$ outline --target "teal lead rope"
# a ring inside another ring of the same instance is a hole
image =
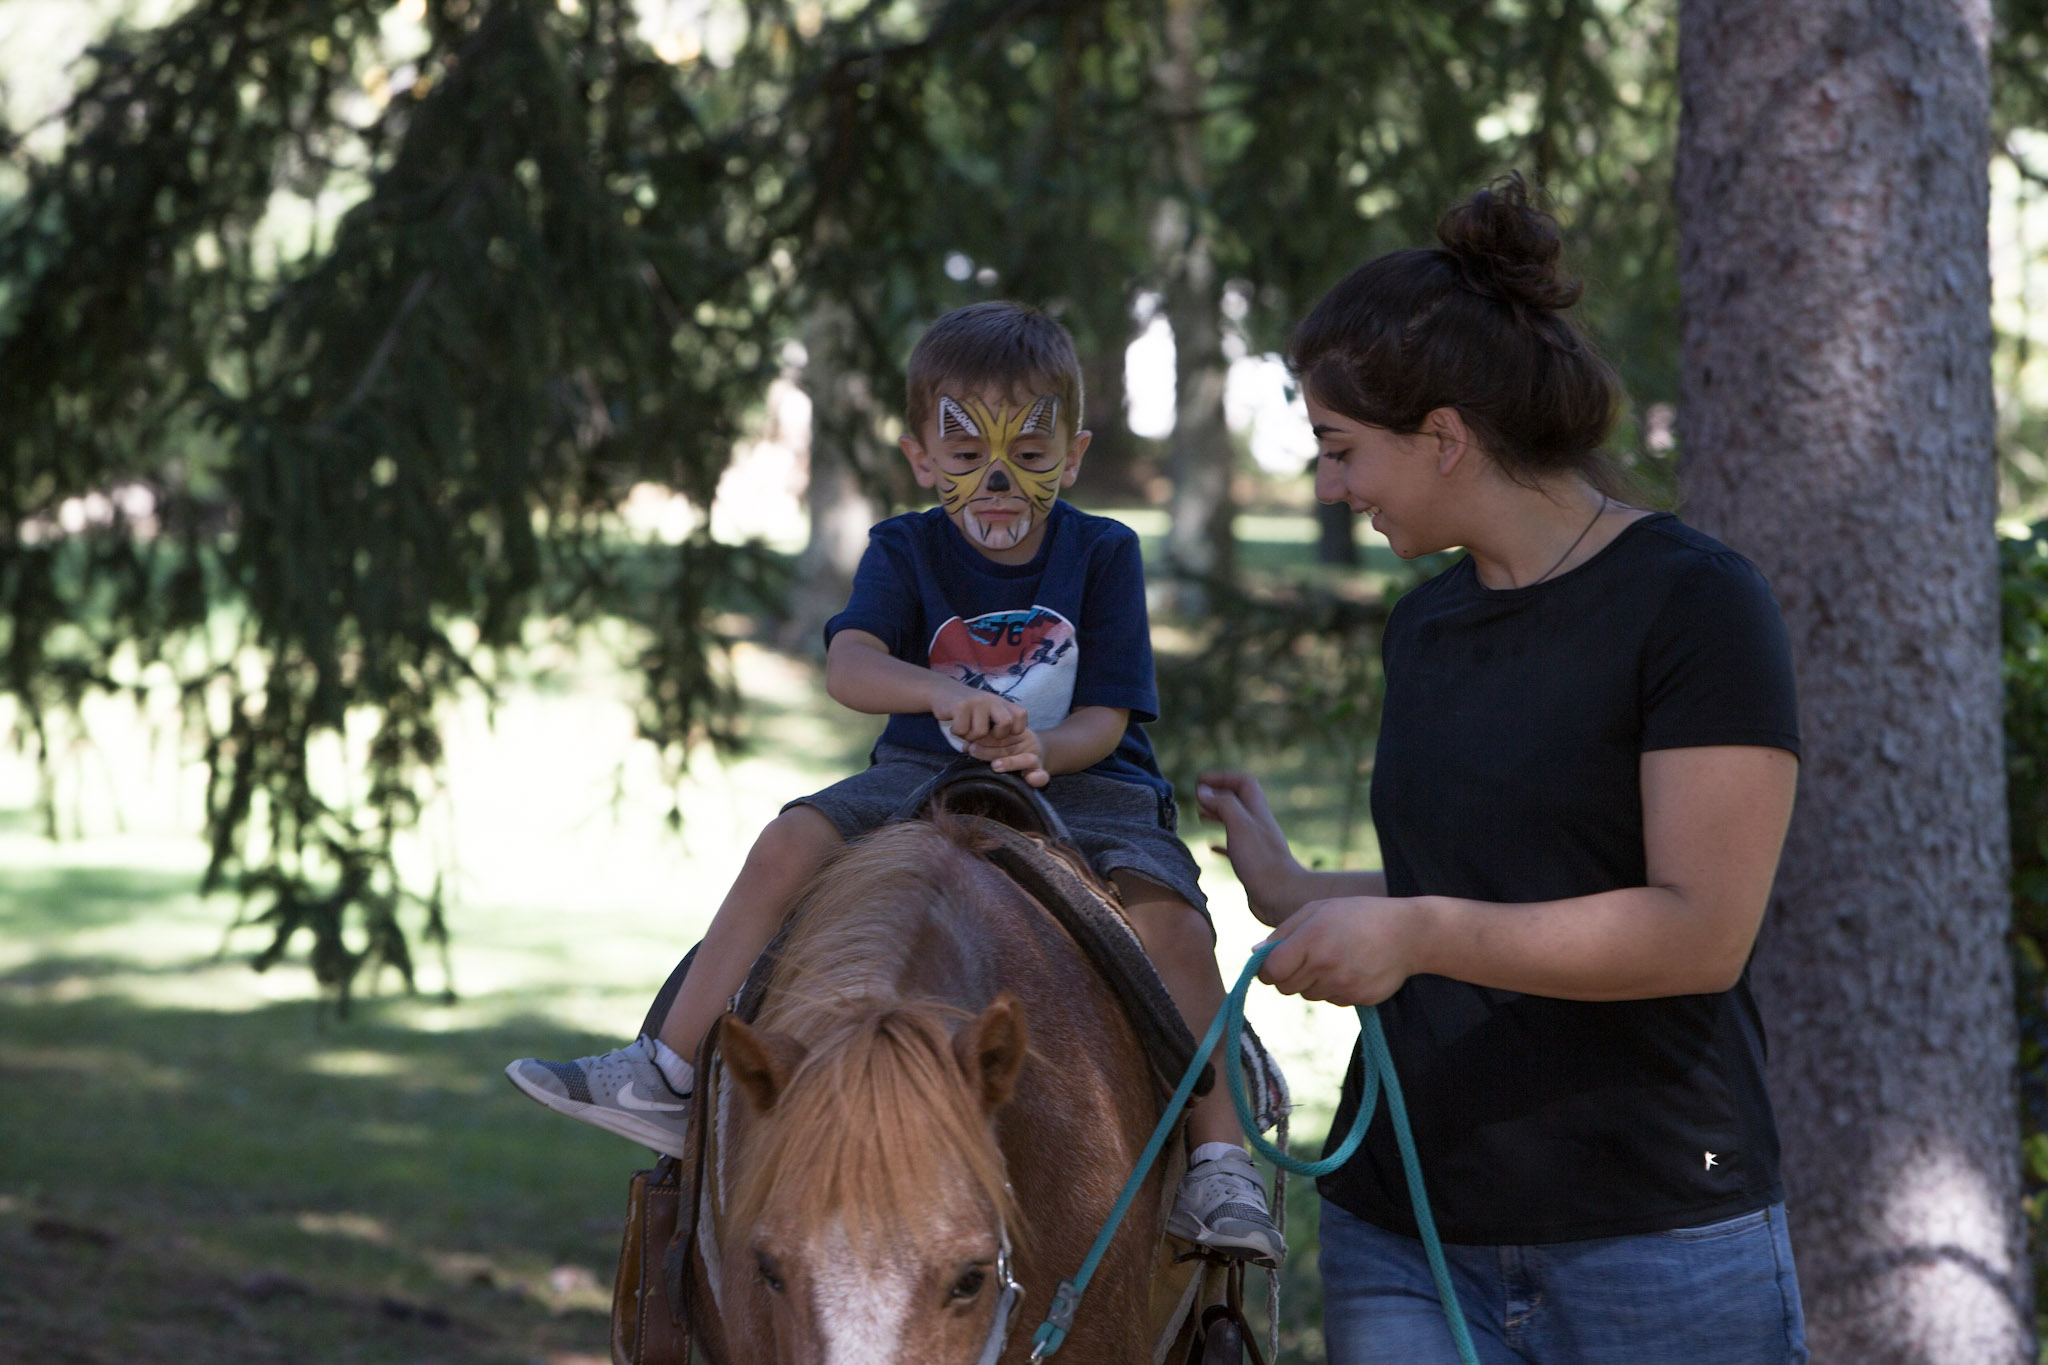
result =
[[[1275,945],[1269,943],[1255,950],[1203,1038],[1187,1070],[1098,1235],[1075,1275],[1058,1286],[1047,1316],[1034,1335],[1030,1363],[1043,1362],[1058,1351],[1071,1328],[1082,1297],[1138,1190],[1153,1166],[1220,1037],[1227,1033],[1225,1071],[1235,1111],[1254,1148],[1279,1168],[1316,1179],[1337,1169],[1355,1153],[1370,1125],[1382,1082],[1416,1220],[1447,1325],[1463,1365],[1478,1365],[1429,1206],[1400,1088],[1376,1007],[1360,1007],[1363,1092],[1351,1128],[1335,1152],[1317,1162],[1298,1159],[1263,1138],[1250,1105],[1241,1054],[1245,996],[1262,963]]]

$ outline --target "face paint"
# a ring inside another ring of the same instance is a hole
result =
[[[1022,542],[1057,498],[1065,461],[1056,458],[1049,469],[1033,470],[1020,465],[1011,448],[1023,439],[1050,441],[1056,433],[1057,396],[1041,395],[1026,408],[1014,409],[1006,405],[994,411],[978,399],[958,400],[942,394],[938,400],[938,432],[940,441],[965,436],[986,440],[990,457],[972,471],[956,475],[945,469],[943,458],[936,463],[938,492],[947,513],[970,539],[991,550],[1007,550]],[[1007,503],[1019,499],[1027,504],[1023,513],[1010,521],[987,522],[976,512],[976,504]]]

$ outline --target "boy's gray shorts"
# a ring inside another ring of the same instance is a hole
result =
[[[1083,772],[1053,777],[1043,793],[1065,823],[1072,840],[1098,875],[1109,881],[1118,870],[1131,873],[1172,891],[1208,918],[1206,899],[1198,884],[1198,866],[1174,831],[1178,815],[1173,800],[1148,785]],[[885,824],[921,785],[953,762],[956,756],[878,742],[869,768],[811,795],[789,802],[783,809],[806,805],[822,813],[845,839],[852,840]]]

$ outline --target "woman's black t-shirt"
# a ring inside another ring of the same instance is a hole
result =
[[[1666,513],[1635,521],[1586,564],[1551,581],[1512,591],[1483,588],[1468,557],[1401,598],[1383,641],[1387,693],[1370,797],[1391,896],[1433,894],[1503,903],[1540,902],[1646,883],[1639,759],[1649,749],[1750,744],[1798,751],[1796,704],[1786,629],[1766,581],[1746,559]],[[1778,1142],[1763,1079],[1765,1040],[1746,974],[1726,993],[1616,1002],[1567,1001],[1474,986],[1435,976],[1412,977],[1380,1010],[1409,1110],[1433,1212],[1444,1241],[1473,1244],[1534,1244],[1671,1229],[1736,1215],[1781,1198]],[[1326,1197],[1363,1220],[1412,1236],[1416,1227],[1384,1103],[1356,1157],[1320,1184]],[[1344,1133],[1358,1104],[1361,1075],[1354,1057],[1332,1134]]]

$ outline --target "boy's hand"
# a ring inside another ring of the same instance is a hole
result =
[[[967,751],[971,756],[989,762],[994,771],[1018,773],[1032,787],[1044,787],[1050,780],[1050,773],[1045,767],[1044,746],[1037,733],[1026,726],[1017,736],[993,737],[969,744]]]
[[[971,746],[978,742],[1011,738],[1026,730],[1028,723],[1028,710],[989,691],[961,686],[958,691],[949,691],[932,704],[932,715],[957,737]]]

